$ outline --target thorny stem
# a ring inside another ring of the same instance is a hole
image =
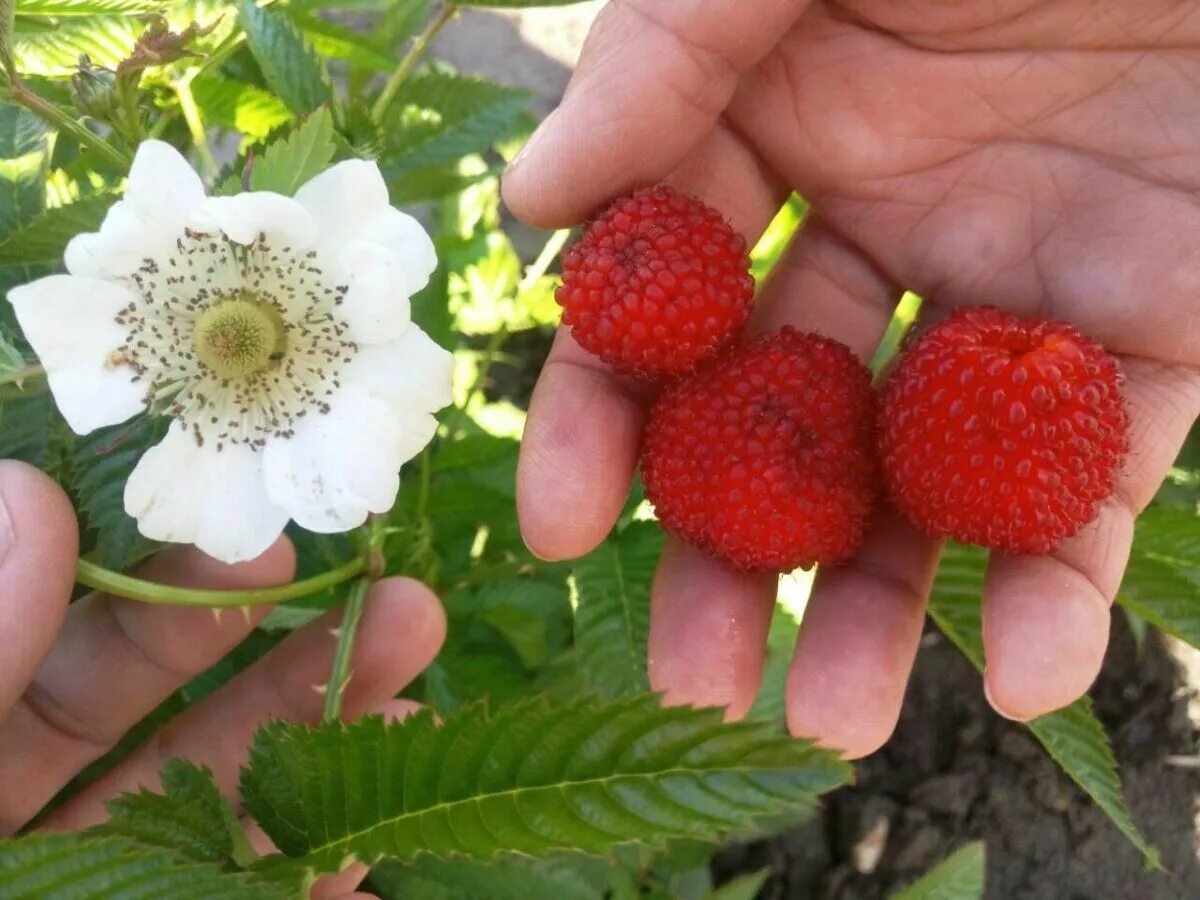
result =
[[[123,171],[128,169],[132,162],[131,157],[119,150],[103,138],[90,130],[64,110],[27,88],[18,80],[11,80],[8,86],[8,94],[11,99],[33,112],[63,132],[69,134],[82,144],[91,148],[108,161]]]
[[[327,722],[340,720],[345,690],[352,676],[350,666],[359,626],[371,585],[382,574],[384,567],[382,551],[387,532],[387,516],[372,516],[360,533],[364,536],[362,557],[366,563],[365,573],[351,585],[344,608],[342,621],[335,632],[337,641],[330,677],[325,686],[323,721]]]
[[[82,558],[77,565],[76,582],[118,596],[154,604],[202,608],[233,608],[277,603],[306,596],[347,581],[363,573],[368,567],[367,557],[359,557],[340,566],[308,579],[281,586],[259,589],[226,591],[216,590],[200,590],[159,584],[112,571]]]
[[[426,29],[416,38],[408,51],[401,59],[389,78],[372,108],[372,119],[379,124],[391,105],[400,87],[424,54],[429,44],[445,25],[460,10],[456,3],[446,3]]]
[[[183,115],[206,176],[212,178],[218,174],[219,168],[208,141],[207,132],[202,115],[192,93],[191,82],[194,72],[173,83],[173,87],[177,95]]]
[[[337,642],[330,678],[325,687],[323,721],[327,722],[339,720],[341,714],[345,689],[351,677],[350,664],[356,639],[357,631],[362,615],[371,581],[370,577],[360,577],[351,585],[344,609],[342,621],[336,632]]]

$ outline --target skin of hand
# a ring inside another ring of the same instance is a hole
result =
[[[753,0],[612,0],[595,23],[561,107],[544,123],[504,176],[504,199],[517,216],[540,227],[566,227],[633,186],[664,180],[717,206],[752,243],[792,188],[811,201],[814,211],[759,294],[752,329],[771,331],[787,323],[838,339],[868,359],[905,288],[927,297],[925,314],[936,317],[952,306],[984,304],[1071,321],[1120,357],[1126,376],[1133,448],[1117,490],[1097,520],[1049,557],[991,556],[982,597],[987,695],[1000,714],[1023,721],[1067,704],[1085,692],[1099,670],[1108,637],[1109,609],[1127,561],[1135,517],[1151,498],[1200,411],[1200,122],[1200,6],[1160,0],[997,0],[988,4],[934,0]],[[939,546],[882,510],[855,563],[819,573],[789,672],[787,713],[790,730],[857,757],[877,749],[893,731],[920,636]],[[615,521],[634,473],[647,396],[644,388],[614,376],[560,331],[532,401],[517,479],[522,531],[532,551],[551,560],[580,556],[600,542]],[[671,702],[725,705],[733,718],[749,709],[760,678],[776,580],[734,572],[676,541],[669,541],[654,584],[649,645],[651,681]]]
[[[46,475],[21,463],[0,460],[0,828],[3,837],[24,826],[81,769],[108,751],[127,731],[178,688],[222,658],[266,616],[268,608],[256,607],[249,614],[157,606],[94,593],[70,604],[77,548],[77,526],[70,500]],[[328,679],[335,645],[331,632],[342,614],[336,609],[295,632],[213,694],[181,714],[122,762],[38,823],[47,830],[80,829],[105,820],[104,802],[123,792],[159,786],[158,773],[166,759],[182,756],[209,768],[237,811],[237,779],[255,729],[269,717],[313,723],[321,719],[323,698],[314,688]],[[417,707],[412,701],[392,699],[438,654],[447,626],[440,602],[420,583],[398,577],[376,582],[369,595],[351,665],[353,675],[343,700],[347,719],[374,712],[398,719]],[[243,589],[288,583],[295,568],[294,550],[283,538],[258,559],[231,566],[221,565],[193,548],[172,548],[143,563],[137,575],[164,583],[214,589]],[[317,883],[314,898],[348,897],[366,872],[357,865]],[[251,842],[263,853],[273,849],[262,831],[246,819]]]

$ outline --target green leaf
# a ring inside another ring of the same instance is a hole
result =
[[[257,61],[267,84],[290,108],[299,113],[310,113],[332,98],[332,90],[330,80],[323,61],[305,41],[298,29],[284,13],[268,8],[260,8],[251,0],[240,0],[239,13],[251,52]]]
[[[376,891],[389,898],[419,898],[423,900],[555,900],[592,900],[604,896],[611,866],[608,862],[580,854],[560,853],[542,859],[506,854],[490,862],[461,858],[441,860],[426,855],[406,864],[387,861],[371,871],[370,882]]]
[[[373,27],[371,36],[376,45],[390,50],[399,46],[401,42],[413,36],[427,17],[431,0],[393,0],[386,8],[383,14]]]
[[[231,869],[249,864],[256,857],[235,815],[221,794],[210,771],[183,760],[174,759],[166,762],[161,775],[163,794],[144,790],[125,794],[108,803],[109,820],[94,830],[96,834],[125,838],[142,845],[172,850],[195,862],[215,863]]]
[[[48,170],[49,159],[48,130],[33,113],[6,102],[0,102],[0,239],[8,237],[41,212],[44,206],[44,185]]]
[[[799,623],[787,609],[776,605],[768,633],[767,649],[760,686],[748,716],[754,719],[775,724],[781,731],[785,729],[787,675],[799,631]]]
[[[253,881],[247,874],[222,872],[216,865],[192,862],[180,854],[158,848],[143,847],[127,840],[76,833],[38,834],[13,840],[0,840],[0,896],[8,900],[133,900],[137,898],[170,898],[174,900],[281,900],[288,896],[281,889]]]
[[[46,466],[50,434],[56,419],[56,412],[49,392],[11,399],[0,405],[0,459],[10,459],[22,461],[39,468]]]
[[[465,155],[484,151],[513,124],[532,95],[525,89],[507,87],[437,68],[411,75],[397,94],[385,123],[389,141],[385,173],[390,180],[406,173],[458,160]]]
[[[707,895],[707,900],[754,900],[771,875],[771,869],[767,867],[754,872],[745,874],[732,879],[716,888]]]
[[[622,532],[611,536],[595,550],[576,564],[573,575],[576,610],[575,626],[580,668],[589,687],[604,696],[619,697],[648,690],[646,666],[650,586],[662,546],[662,532],[655,522],[634,522]]]
[[[18,69],[22,75],[36,75],[53,78],[71,75],[77,70],[80,56],[86,55],[97,65],[112,69],[132,54],[137,38],[143,29],[135,16],[106,14],[73,17],[38,19],[18,17],[14,45]]]
[[[25,367],[25,361],[22,353],[11,341],[4,329],[0,328],[0,383],[15,381],[14,376]],[[20,386],[20,382],[16,380],[18,387]]]
[[[983,842],[977,841],[963,846],[929,871],[917,881],[893,896],[893,900],[980,900],[984,896],[985,850]]]
[[[210,124],[233,130],[254,138],[263,139],[292,118],[292,113],[282,101],[274,95],[252,85],[207,73],[194,79],[192,83],[193,96],[205,119]]]
[[[46,210],[0,245],[0,266],[26,265],[53,268],[61,267],[66,246],[72,238],[81,233],[98,231],[107,211],[119,199],[110,194],[96,194],[81,199],[76,202]]]
[[[78,16],[101,14],[137,14],[151,12],[162,12],[168,4],[169,0],[17,0],[16,11],[18,16],[27,15]]]
[[[161,440],[166,430],[167,420],[142,417],[126,423],[99,429],[77,440],[74,453],[76,478],[73,487],[86,525],[95,532],[95,546],[105,567],[120,571],[146,555],[158,545],[139,535],[136,520],[126,513],[124,506],[124,488],[129,476],[145,451]]]
[[[336,870],[348,855],[372,862],[383,856],[410,859],[423,852],[489,859],[509,850],[536,856],[567,848],[598,854],[629,842],[656,844],[674,837],[712,838],[781,810],[812,804],[817,794],[848,781],[852,769],[832,754],[800,741],[770,735],[762,725],[723,722],[721,709],[659,708],[657,698],[644,696],[606,704],[591,696],[553,705],[542,697],[504,707],[492,716],[478,703],[438,723],[428,711],[396,724],[372,717],[350,725],[334,723],[314,728],[273,723],[257,734],[242,781],[242,796],[248,810],[283,852],[316,871]]]
[[[396,60],[390,56],[380,52],[364,39],[358,32],[317,16],[290,9],[288,15],[317,53],[323,56],[341,59],[353,65],[373,72],[390,72],[396,65]]]
[[[1133,548],[1117,600],[1128,610],[1162,630],[1174,635],[1194,646],[1200,646],[1200,518],[1190,511],[1165,507],[1152,507],[1144,512],[1137,521]]]
[[[1106,733],[1094,714],[1088,697],[1069,706],[1031,721],[1028,727],[1062,768],[1104,811],[1118,828],[1143,855],[1148,867],[1161,869],[1159,853],[1142,835],[1133,822],[1123,797],[1115,759]],[[947,545],[930,600],[929,614],[951,641],[982,671],[984,664],[980,603],[986,555],[978,549]]]
[[[251,189],[257,191],[271,191],[290,196],[301,186],[328,166],[336,151],[332,118],[327,109],[321,108],[311,115],[292,133],[272,143],[261,156],[255,160],[250,176]]]

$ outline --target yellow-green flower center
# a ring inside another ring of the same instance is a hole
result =
[[[216,302],[201,314],[194,333],[195,351],[201,362],[216,375],[225,379],[237,379],[266,370],[277,363],[284,355],[286,335],[282,317],[273,304],[256,300],[253,295],[243,294],[236,298]]]

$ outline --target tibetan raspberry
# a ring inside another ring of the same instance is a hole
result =
[[[676,375],[691,370],[698,362],[716,355],[742,331],[752,306],[754,284],[745,240],[731,229],[719,212],[666,186],[639,189],[613,203],[590,222],[580,240],[567,252],[556,298],[577,343],[621,372],[648,378]]]
[[[1097,516],[1099,506],[1112,492],[1127,450],[1129,421],[1120,390],[1122,378],[1117,362],[1102,347],[1068,324],[1044,319],[1022,319],[987,307],[955,311],[947,320],[929,329],[906,351],[886,385],[881,399],[880,452],[886,488],[893,503],[912,523],[933,537],[947,537],[1012,553],[1047,554]]]
[[[845,561],[857,551],[873,501],[877,476],[874,460],[874,406],[870,374],[845,346],[827,338],[787,329],[736,348],[668,387],[653,406],[643,445],[642,471],[647,493],[664,528],[740,569],[781,571]]]

